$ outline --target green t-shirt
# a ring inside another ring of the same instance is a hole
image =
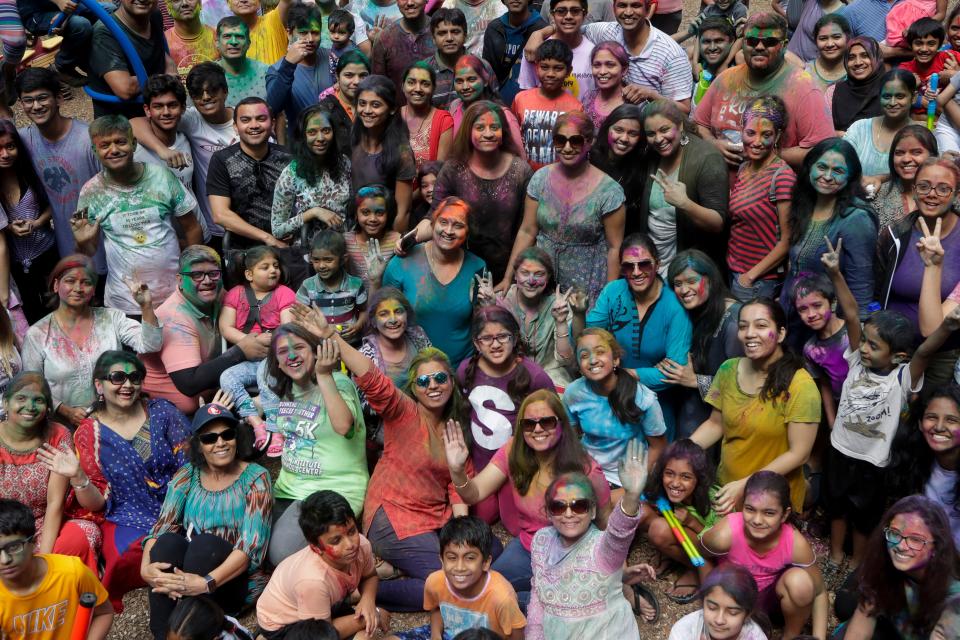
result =
[[[266,94],[266,74],[269,66],[256,59],[247,58],[243,73],[234,76],[221,59],[216,62],[225,70],[228,91],[226,106],[233,107],[243,99],[249,97],[257,97],[264,98]]]

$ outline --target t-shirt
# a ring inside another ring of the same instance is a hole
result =
[[[259,18],[256,24],[250,31],[250,47],[247,54],[249,58],[255,59],[269,66],[280,60],[286,53],[288,42],[288,36],[277,8],[269,11]]]
[[[284,285],[279,285],[269,296],[267,301],[263,304],[263,299],[259,299],[259,321],[254,324],[249,333],[258,334],[264,331],[273,331],[281,325],[281,311],[291,307],[296,301],[296,296],[292,289]],[[229,290],[223,300],[223,306],[233,308],[236,313],[235,328],[242,330],[250,316],[251,308],[246,291],[246,285],[238,285]]]
[[[722,413],[723,435],[720,451],[720,464],[717,471],[717,480],[722,485],[749,477],[789,449],[787,428],[790,422],[812,423],[812,429],[816,430],[821,416],[821,401],[818,388],[808,372],[802,369],[796,372],[785,394],[773,401],[761,400],[759,394],[748,394],[742,391],[737,380],[737,370],[741,358],[731,358],[721,365],[705,398],[707,403]],[[794,511],[799,512],[803,506],[806,488],[802,470],[799,468],[786,475],[791,491],[791,500]]]
[[[876,146],[873,131],[873,124],[874,118],[863,118],[852,123],[842,137],[853,146],[861,163],[862,175],[869,176],[889,174],[889,151],[881,151]]]
[[[267,631],[275,631],[284,626],[302,620],[314,619],[331,620],[333,609],[357,589],[364,576],[372,575],[375,569],[373,553],[370,542],[361,533],[359,552],[347,571],[338,570],[326,562],[309,546],[298,551],[285,559],[277,566],[257,603],[256,610],[258,624]]]
[[[921,85],[917,90],[924,93],[928,87],[928,81],[931,75],[935,73],[940,73],[944,70],[946,61],[952,59],[956,62],[960,62],[960,52],[957,52],[952,50],[939,51],[930,63],[922,68],[915,59],[901,63],[899,67],[908,71],[919,77],[921,81]],[[945,87],[945,83],[938,83],[938,91]]]
[[[847,19],[850,25],[853,36],[869,36],[880,42],[886,38],[886,17],[891,7],[897,4],[899,0],[892,2],[885,0],[855,0],[841,9],[837,13]]]
[[[402,15],[395,0],[389,0],[386,5],[379,4],[373,0],[354,0],[344,8],[361,17],[364,24],[367,29],[371,29],[382,25],[376,25],[378,19],[382,17],[388,25],[401,19]]]
[[[850,345],[845,324],[840,330],[825,339],[821,339],[815,334],[803,345],[803,354],[807,361],[813,364],[829,378],[834,398],[839,398],[842,392],[842,387],[849,368],[843,355]]]
[[[415,160],[413,152],[409,145],[401,144],[399,151],[399,162],[392,170],[384,165],[383,152],[367,153],[360,144],[353,146],[351,153],[351,183],[354,191],[371,184],[382,184],[395,191],[396,182],[410,182],[414,180],[417,174]]]
[[[917,393],[923,385],[923,374],[914,384],[911,379],[909,363],[899,365],[887,374],[880,374],[863,367],[859,350],[848,348],[843,354],[850,368],[844,383],[835,423],[831,432],[831,443],[834,448],[848,457],[869,462],[881,468],[889,464],[892,443],[901,419],[908,410],[910,393]]]
[[[467,52],[478,57],[482,55],[484,33],[489,23],[507,11],[506,4],[497,0],[482,0],[472,3],[465,0],[444,0],[442,8],[456,8],[462,11],[466,19],[467,26],[465,47]]]
[[[164,32],[171,57],[176,65],[178,75],[185,84],[187,74],[193,67],[202,62],[216,60],[219,56],[215,44],[215,32],[213,28],[201,25],[201,32],[192,38],[187,39],[176,32],[176,26]]]
[[[671,629],[668,640],[700,640],[705,637],[709,637],[705,630],[703,609],[702,608],[685,615],[676,622]],[[752,618],[748,618],[736,640],[768,640],[762,629]]]
[[[910,237],[901,250],[903,256],[893,275],[890,288],[887,309],[897,311],[903,314],[910,320],[914,327],[918,327],[918,305],[924,268],[919,252],[913,249],[921,237],[920,231],[914,226],[911,231]],[[960,260],[946,259],[943,263],[940,285],[940,299],[946,299],[960,282]],[[960,256],[960,227],[956,227],[940,238],[946,256]],[[918,330],[915,337],[920,337]]]
[[[519,607],[516,593],[510,582],[499,572],[491,570],[487,572],[484,586],[480,594],[472,598],[462,598],[452,589],[443,570],[439,570],[430,574],[425,582],[424,593],[424,609],[429,612],[439,608],[442,616],[444,637],[453,637],[460,633],[469,629],[487,628],[502,638],[509,637],[515,629],[523,629],[526,625],[526,620]]]
[[[221,124],[211,124],[193,107],[188,107],[181,118],[178,130],[186,135],[190,142],[195,173],[194,180],[194,190],[208,228],[213,235],[221,236],[225,233],[223,227],[214,223],[208,201],[206,184],[210,161],[214,153],[239,141],[231,118]]]
[[[309,65],[303,62],[296,64],[291,63],[284,57],[275,64],[269,67],[266,73],[266,84],[267,92],[263,96],[275,113],[284,112],[288,121],[287,131],[289,140],[295,139],[299,113],[317,103],[319,94],[336,83],[333,71],[328,63],[329,51],[319,48],[316,53],[316,65]]]
[[[0,582],[0,637],[13,639],[46,640],[62,640],[70,635],[74,625],[81,595],[88,592],[95,594],[97,607],[107,601],[108,593],[94,574],[77,557],[54,554],[39,554],[35,557],[46,564],[46,574],[37,589],[28,595],[14,595]]]
[[[140,162],[149,163],[166,168],[174,174],[187,190],[197,199],[194,189],[194,164],[190,142],[184,134],[178,131],[174,143],[168,147],[185,155],[187,159],[186,165],[180,168],[173,169],[155,153],[144,145],[138,145],[133,158]],[[195,212],[203,234],[204,242],[209,241],[211,235],[206,218],[198,206]]]
[[[955,544],[960,546],[960,514],[956,507],[957,498],[956,494],[957,472],[953,470],[946,470],[935,461],[932,464],[931,472],[924,489],[924,495],[942,506],[949,519]]]
[[[259,97],[263,98],[267,95],[266,88],[266,74],[269,66],[260,61],[248,57],[244,59],[244,65],[239,74],[232,74],[222,59],[216,62],[225,70],[228,92],[226,103],[227,107],[233,107],[245,97]]]
[[[535,170],[554,162],[553,128],[557,118],[564,113],[582,110],[582,105],[569,93],[565,91],[555,99],[546,98],[541,94],[541,90],[538,88],[521,91],[514,99],[511,109],[520,123],[524,149],[531,167]]]
[[[796,174],[781,158],[777,158],[758,174],[748,174],[749,163],[742,164],[738,171],[731,192],[729,205],[730,235],[727,258],[727,264],[733,273],[744,273],[762,260],[773,248],[779,240],[781,233],[777,202],[792,200],[792,190],[796,182]],[[776,279],[782,277],[785,266],[781,265],[764,275],[762,279]]]
[[[403,72],[410,65],[435,53],[436,47],[428,21],[419,32],[409,32],[402,21],[398,21],[383,29],[374,41],[371,55],[372,73],[386,76],[392,80],[399,94],[401,93]]]
[[[99,223],[103,236],[108,269],[104,300],[106,306],[117,308],[129,315],[139,315],[141,311],[121,277],[138,279],[149,286],[153,299],[158,304],[164,300],[175,290],[180,250],[172,218],[191,214],[197,206],[195,198],[166,167],[143,163],[143,176],[133,185],[121,186],[107,179],[104,173],[100,173],[83,186],[78,203],[79,209],[88,208],[89,221]]]
[[[584,37],[578,46],[572,49],[573,56],[572,67],[572,72],[564,82],[563,88],[575,98],[582,103],[585,96],[594,90],[595,85],[592,70],[591,54],[594,48],[594,43]],[[540,87],[540,81],[536,74],[536,65],[524,58],[521,63],[519,86],[522,90]]]
[[[349,325],[356,321],[359,312],[359,308],[366,304],[368,297],[365,284],[362,279],[342,271],[342,277],[336,289],[330,290],[320,279],[318,274],[305,279],[299,288],[296,295],[297,301],[309,305],[316,305],[324,315],[328,323],[332,325]]]
[[[276,421],[277,431],[285,435],[281,460],[282,466],[274,486],[275,496],[280,499],[302,500],[318,490],[334,490],[348,500],[355,514],[359,514],[362,508],[369,477],[366,462],[366,432],[357,389],[349,377],[335,370],[333,377],[337,390],[353,416],[353,425],[345,435],[335,432],[320,389],[314,385],[305,390],[293,384],[291,396],[280,399]]]

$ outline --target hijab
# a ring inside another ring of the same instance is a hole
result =
[[[875,39],[863,35],[850,40],[844,58],[844,65],[847,72],[847,78],[836,83],[832,106],[834,129],[845,132],[854,121],[881,115],[880,94],[884,69],[880,47]],[[848,64],[850,52],[855,45],[863,48],[872,62],[873,70],[867,78],[857,81],[850,74]]]

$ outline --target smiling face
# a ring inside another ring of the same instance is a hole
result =
[[[881,108],[885,116],[892,120],[900,120],[908,117],[914,98],[914,96],[902,82],[898,80],[891,80],[883,85],[880,92],[880,100]]]
[[[820,195],[835,195],[846,186],[849,180],[850,170],[843,155],[836,151],[827,151],[818,159],[812,165],[809,178],[811,185]]]
[[[463,63],[458,63],[455,68],[454,89],[458,96],[465,104],[469,104],[478,99],[482,94],[484,86],[481,77],[469,64]]]
[[[561,0],[551,4],[551,11],[558,34],[565,35],[573,35],[579,33],[585,17],[585,11],[578,0]]]
[[[304,137],[308,148],[316,157],[321,158],[325,155],[334,137],[333,127],[327,113],[319,112],[309,118],[305,124]]]
[[[39,384],[35,383],[29,383],[14,391],[9,399],[5,399],[3,404],[7,414],[7,420],[14,426],[24,432],[29,432],[41,426],[44,422],[49,408],[47,400]]]
[[[703,598],[703,611],[705,631],[709,633],[707,637],[713,640],[737,640],[746,621],[749,613],[730,596],[722,587],[718,586],[710,590]]]
[[[289,377],[294,383],[299,385],[308,381],[313,374],[315,355],[313,350],[308,342],[302,338],[292,333],[286,333],[275,340],[275,353],[281,372]]]
[[[692,466],[688,460],[681,458],[671,458],[665,465],[662,478],[662,486],[669,501],[675,504],[685,503],[692,495],[697,486],[697,476]]]
[[[238,135],[241,141],[248,146],[253,147],[266,144],[272,130],[273,120],[269,108],[266,104],[256,103],[236,107],[236,127]]]
[[[218,437],[213,444],[205,444],[201,441],[199,445],[201,453],[208,467],[215,469],[226,469],[232,466],[236,460],[237,446],[236,436],[228,440]],[[208,423],[196,433],[195,437],[205,434],[212,433],[220,434],[230,430],[235,434],[237,428],[224,421],[217,420]]]
[[[428,383],[427,387],[422,387],[417,384],[413,384],[413,391],[416,400],[427,409],[435,411],[441,411],[450,399],[453,392],[454,379],[449,370],[441,361],[428,361],[419,365],[416,371],[416,377],[427,376]],[[435,374],[440,372],[446,374],[447,379],[442,383],[437,381]]]
[[[259,0],[228,0],[228,5],[232,12],[239,17],[252,16],[256,15],[260,8],[260,4]]]
[[[904,537],[896,544],[892,544],[888,539],[886,543],[891,561],[895,569],[904,573],[917,574],[922,572],[934,554],[936,543],[928,526],[920,515],[916,513],[902,513],[893,517],[888,526],[891,532]],[[910,548],[907,537],[915,538],[926,542],[920,550]]]
[[[468,226],[465,212],[459,207],[446,207],[437,214],[434,223],[433,243],[441,250],[448,251],[459,249],[466,241],[468,230]]]
[[[521,429],[524,442],[533,452],[547,452],[559,443],[563,429],[557,419],[551,428],[546,428],[543,422],[538,422],[532,431]],[[537,401],[528,403],[521,418],[536,421],[541,421],[545,418],[559,418],[550,405],[543,401]]]
[[[952,49],[956,51],[960,51],[960,15],[957,15],[949,25],[947,29],[947,39],[950,44]]]
[[[224,111],[227,93],[227,91],[221,88],[212,90],[208,87],[204,87],[200,94],[191,94],[191,98],[199,113],[208,119],[213,118]]]
[[[440,22],[434,29],[432,34],[438,53],[451,57],[460,53],[464,46],[466,35],[462,27],[448,22]]]
[[[482,153],[492,153],[498,151],[502,145],[503,129],[500,119],[494,111],[489,111],[480,115],[475,121],[471,130],[471,143],[475,151]]]
[[[53,117],[57,114],[62,103],[62,99],[59,95],[55,95],[48,89],[43,88],[21,93],[19,98],[25,114],[29,118],[31,122],[40,127],[47,125]]]
[[[645,0],[614,0],[614,4],[613,9],[615,18],[625,32],[633,31],[642,27],[643,23],[648,17],[649,8]]]
[[[360,552],[360,535],[355,521],[350,521],[345,524],[331,524],[324,533],[320,535],[315,544],[315,548],[326,562],[336,568],[349,569],[356,560]]]
[[[549,277],[547,270],[540,262],[533,260],[525,259],[520,264],[515,273],[515,279],[518,293],[524,298],[528,300],[539,300],[546,288]]]
[[[673,289],[684,308],[689,311],[696,309],[705,304],[709,296],[709,280],[705,277],[694,270],[688,267],[675,277],[672,283]]]
[[[128,379],[120,384],[116,384],[108,379],[95,381],[95,386],[98,394],[103,396],[105,403],[109,406],[125,411],[137,403],[140,399],[142,384],[142,378],[139,383],[135,383],[128,377],[132,374],[136,377],[140,377],[136,367],[129,363],[116,363],[110,367],[108,374],[115,372],[127,373]]]
[[[804,324],[815,331],[819,331],[825,327],[832,317],[831,305],[828,299],[819,291],[811,291],[795,299],[795,306],[797,313]]]
[[[921,417],[920,428],[928,447],[936,454],[952,451],[960,447],[960,409],[954,401],[946,397],[936,397],[929,402]]]
[[[202,305],[208,305],[214,302],[220,293],[222,286],[222,278],[213,279],[205,276],[198,284],[189,276],[178,274],[180,288],[188,299],[198,302]],[[181,270],[184,272],[207,273],[221,270],[220,265],[207,261],[199,261],[186,266]]]
[[[579,539],[587,532],[596,514],[596,509],[594,505],[586,513],[580,514],[575,513],[571,508],[567,508],[563,514],[559,515],[548,514],[549,520],[558,533],[569,543]],[[553,501],[569,503],[580,500],[592,500],[591,494],[578,484],[570,483],[557,485]]]
[[[656,274],[659,264],[645,247],[634,245],[624,248],[621,260],[621,275],[626,279],[631,292],[635,295],[645,294],[653,285],[656,280]]]
[[[314,270],[323,281],[327,281],[337,276],[345,262],[345,256],[340,256],[327,249],[316,249],[311,251],[310,260],[312,266]]]
[[[358,225],[369,238],[378,238],[385,228],[387,219],[387,205],[385,199],[381,197],[372,197],[363,199],[357,208],[357,221]]]
[[[754,116],[746,118],[742,132],[742,140],[746,157],[750,160],[756,162],[762,162],[768,158],[774,153],[780,137],[773,122],[764,117]]]
[[[175,132],[184,111],[184,105],[180,103],[176,96],[172,92],[155,96],[150,99],[149,103],[144,105],[145,115],[155,127],[163,131],[170,132]]]
[[[932,62],[938,51],[941,45],[940,41],[933,35],[929,35],[918,38],[916,38],[910,42],[910,46],[916,61],[919,65],[928,65]]]
[[[847,69],[849,77],[854,80],[861,81],[870,76],[874,71],[874,64],[863,45],[855,44],[849,48],[847,56]]]
[[[123,171],[130,167],[134,161],[133,155],[137,146],[131,135],[123,132],[112,132],[101,136],[97,136],[92,139],[92,144],[100,162],[104,169],[115,173]]]
[[[615,122],[611,125],[608,131],[608,144],[613,154],[620,157],[625,156],[633,151],[639,143],[643,132],[641,124],[638,120],[632,119],[623,119]]]
[[[930,153],[914,136],[904,136],[897,144],[893,151],[894,161],[894,170],[901,179],[908,182],[913,182],[920,167],[930,157]]]
[[[566,123],[559,127],[554,136],[553,142],[557,161],[562,165],[568,167],[579,167],[588,161],[592,141],[584,137],[578,127],[571,123]]]
[[[616,356],[608,343],[599,336],[586,334],[577,341],[577,358],[581,374],[589,381],[597,385],[602,385],[615,374],[616,369],[620,363],[620,359]]]
[[[434,85],[427,70],[419,68],[411,69],[403,83],[403,92],[407,99],[407,102],[413,107],[425,107],[429,108],[434,92]]]
[[[786,335],[785,327],[778,329],[769,309],[765,306],[760,304],[751,304],[741,308],[738,325],[738,338],[742,345],[746,356],[752,360],[761,360],[769,357],[780,349],[780,345]]]
[[[597,51],[593,58],[591,65],[592,73],[596,88],[601,91],[615,88],[619,88],[622,84],[625,69],[609,50],[602,49]]]
[[[95,292],[96,282],[92,275],[82,267],[74,267],[63,272],[53,283],[53,288],[62,304],[73,309],[80,309],[88,306]]]
[[[385,126],[392,112],[389,104],[374,91],[364,90],[359,93],[357,100],[357,114],[364,128],[368,129],[379,129]]]
[[[369,75],[369,71],[365,65],[357,63],[352,63],[344,66],[338,77],[338,87],[340,92],[347,101],[352,102],[356,100],[358,87],[361,81]]]
[[[389,340],[398,340],[403,337],[407,327],[408,314],[406,309],[399,301],[391,299],[386,299],[379,303],[374,310],[373,317],[374,324],[378,333]]]
[[[398,0],[396,4],[403,18],[409,21],[413,21],[423,16],[426,4],[426,0]]]
[[[120,0],[120,8],[130,16],[136,19],[146,19],[155,8],[156,0]]]
[[[681,130],[679,126],[671,120],[660,114],[656,114],[644,119],[644,130],[648,147],[652,148],[661,157],[670,158],[674,156],[680,148]]]
[[[744,534],[755,542],[764,541],[777,534],[790,512],[789,507],[785,510],[781,505],[776,495],[766,491],[758,491],[745,495],[742,514],[743,518]]]
[[[16,163],[18,155],[18,149],[12,135],[8,134],[0,134],[0,168],[5,169],[9,169],[14,167]]]
[[[699,42],[699,51],[702,61],[712,68],[720,64],[726,57],[732,44],[731,40],[727,34],[721,31],[711,29],[703,32],[700,37]]]
[[[769,28],[750,27],[744,34],[743,50],[747,66],[752,70],[765,75],[779,69],[783,59],[785,34],[781,29]]]
[[[945,167],[936,165],[929,165],[921,168],[916,175],[914,197],[921,215],[928,218],[935,218],[943,216],[951,209],[957,186],[955,173]],[[928,193],[921,195],[919,191],[929,187],[930,189]],[[943,196],[938,193],[938,189],[950,192]]]
[[[489,569],[492,562],[492,557],[485,557],[479,548],[464,544],[451,543],[444,548],[441,554],[442,568],[450,586],[462,597],[475,597],[485,585],[481,580]]]
[[[816,45],[819,53],[819,57],[825,62],[830,63],[837,63],[842,57],[846,48],[847,41],[847,37],[839,26],[833,23],[828,23],[821,28],[817,33],[816,38]]]

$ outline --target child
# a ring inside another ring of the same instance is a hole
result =
[[[328,323],[337,327],[344,339],[352,344],[359,343],[363,328],[367,320],[366,304],[367,300],[367,291],[362,278],[348,274],[345,267],[349,259],[347,254],[346,243],[343,235],[333,229],[323,229],[314,236],[311,248],[310,261],[317,274],[306,279],[296,293],[297,301],[309,306],[316,305],[324,315]]]
[[[430,612],[430,625],[395,634],[388,640],[418,640],[430,638],[450,638],[470,628],[484,627],[494,632],[500,639],[521,640],[524,636],[525,618],[520,610],[514,588],[500,573],[491,570],[493,534],[489,526],[477,517],[463,516],[450,519],[439,532],[439,542],[442,570],[433,572],[426,580],[424,591],[424,609]]]
[[[236,619],[225,615],[220,606],[208,596],[184,597],[178,602],[170,616],[166,640],[253,640],[252,636]]]
[[[672,628],[668,640],[700,640],[704,638],[731,640],[767,640],[767,636],[760,625],[752,617],[758,595],[757,585],[749,571],[735,564],[729,563],[713,570],[705,580],[698,595],[703,601],[702,609],[689,613],[676,622]]]
[[[359,49],[352,41],[355,30],[355,21],[353,15],[347,10],[338,8],[332,11],[327,19],[328,32],[331,42],[329,61],[331,73],[335,75],[335,70],[340,57],[348,51]]]
[[[466,52],[479,57],[483,54],[484,35],[488,25],[506,12],[508,3],[497,0],[444,0],[442,7],[449,9],[457,9],[463,12],[467,26],[465,44]]]
[[[81,595],[90,592],[97,597],[88,634],[83,637],[93,640],[105,640],[114,616],[107,592],[93,573],[77,557],[54,554],[36,554],[36,528],[34,516],[27,506],[14,500],[0,499],[0,638],[31,638],[37,640],[52,640],[68,637],[73,629]]]
[[[861,329],[856,302],[840,271],[841,237],[835,249],[829,241],[821,260],[836,290],[840,307],[845,319],[850,347],[843,354],[849,365],[832,431],[827,463],[827,509],[831,519],[831,562],[838,567],[842,562],[848,519],[853,528],[853,554],[849,568],[856,568],[862,560],[868,537],[881,519],[887,496],[883,488],[884,470],[891,462],[891,446],[912,394],[919,392],[923,384],[923,373],[929,361],[954,330],[960,327],[960,306],[946,316],[938,328],[910,355],[916,329],[904,315],[891,311],[878,311],[868,318]],[[851,345],[860,345],[856,352]]]
[[[530,0],[513,0],[509,2],[502,0],[507,7],[507,12],[489,24],[483,38],[482,59],[489,61],[500,89],[500,96],[505,104],[511,104],[519,89],[518,81],[524,46],[532,33],[548,25],[536,9],[532,8]]]
[[[676,42],[681,43],[692,37],[698,37],[702,34],[701,23],[710,18],[721,18],[726,20],[733,26],[737,38],[741,38],[743,33],[748,11],[746,6],[738,0],[717,0],[713,3],[705,6],[689,25],[686,32],[679,31],[671,36]]]
[[[368,276],[368,266],[382,269],[376,280],[382,274],[382,270],[393,255],[395,247],[400,239],[400,234],[391,228],[393,220],[392,199],[389,189],[383,185],[371,185],[358,189],[355,199],[357,225],[355,230],[346,232],[344,238],[349,259],[347,269],[349,273],[362,279],[365,288],[370,289],[370,280]]]
[[[513,101],[511,109],[520,124],[525,152],[531,167],[535,170],[554,162],[554,149],[552,141],[553,126],[558,116],[563,113],[583,110],[582,105],[562,86],[572,70],[572,51],[567,44],[557,39],[551,39],[538,46],[536,58],[536,71],[540,86],[519,92]]]
[[[335,626],[324,620],[310,619],[312,620],[304,620],[284,626],[278,636],[285,640],[340,640],[340,635]],[[358,640],[361,640],[361,633],[354,637]]]
[[[915,103],[913,113],[926,113],[928,100],[936,99],[936,94],[944,88],[955,73],[946,67],[947,61],[951,60],[955,63],[960,61],[960,53],[950,50],[940,51],[946,36],[944,25],[930,18],[921,18],[910,25],[906,32],[906,39],[913,53],[914,59],[900,64],[900,68],[904,69],[914,74],[918,81],[918,95],[921,96],[919,103]],[[929,84],[930,78],[935,73],[939,75],[937,92],[932,91]]]
[[[725,557],[723,562],[737,564],[749,570],[759,590],[756,608],[770,617],[782,615],[784,622],[783,638],[792,638],[800,633],[812,614],[814,636],[826,638],[828,601],[813,549],[798,529],[788,522],[792,512],[790,490],[787,480],[781,474],[764,470],[751,475],[745,486],[743,511],[728,514],[713,527],[703,532],[700,537],[704,549],[714,557]]]
[[[661,555],[663,561],[655,569],[660,576],[668,573],[673,563],[680,563],[684,570],[665,594],[679,604],[687,604],[698,597],[699,578],[686,553],[674,536],[672,529],[656,508],[656,501],[662,497],[669,501],[677,518],[692,541],[703,530],[714,525],[718,515],[711,509],[710,490],[714,480],[714,471],[703,449],[688,439],[682,439],[671,444],[656,463],[645,488],[646,501],[643,506],[644,511],[642,527],[646,528],[650,542]],[[710,571],[708,565],[702,572]]]
[[[911,48],[911,40],[907,34],[910,26],[920,19],[927,18],[939,23],[944,22],[948,0],[906,0],[893,5],[886,15],[886,37],[883,43],[888,47],[906,49]]]
[[[279,258],[273,249],[267,246],[257,246],[237,254],[235,281],[246,280],[245,284],[238,284],[228,291],[224,299],[218,322],[221,335],[231,344],[236,344],[251,334],[256,335],[265,346],[270,344],[272,331],[284,323],[293,321],[290,308],[296,301],[295,292],[280,283],[282,275]],[[220,375],[220,387],[234,396],[237,413],[253,427],[256,447],[261,448],[266,444],[269,436],[267,426],[245,388],[256,384],[256,372],[259,361],[246,361],[228,368]],[[282,438],[271,439],[268,455],[276,458],[282,449]]]
[[[412,214],[410,228],[412,229],[416,228],[419,222],[425,219],[429,219],[433,202],[434,190],[439,173],[443,166],[443,162],[437,161],[427,161],[422,164],[418,171],[417,182],[419,186],[420,201],[415,206]]]
[[[568,91],[584,105],[586,96],[595,90],[592,55],[595,44],[583,35],[582,29],[589,11],[588,0],[553,0],[549,4],[551,13],[556,31],[551,38],[563,41],[572,49],[572,72],[564,81],[564,87]],[[520,89],[528,89],[537,87],[539,83],[536,73],[536,64],[525,59],[521,64],[519,83]]]
[[[256,613],[261,635],[267,640],[284,637],[283,627],[302,620],[317,619],[330,621],[346,638],[355,634],[358,639],[372,637],[378,629],[388,630],[390,614],[376,607],[375,600],[378,583],[371,544],[358,530],[353,510],[345,498],[333,491],[324,490],[315,492],[302,502],[299,517],[300,528],[309,545],[284,560],[277,566],[256,605]],[[356,589],[360,594],[359,602],[352,607],[347,600]]]

